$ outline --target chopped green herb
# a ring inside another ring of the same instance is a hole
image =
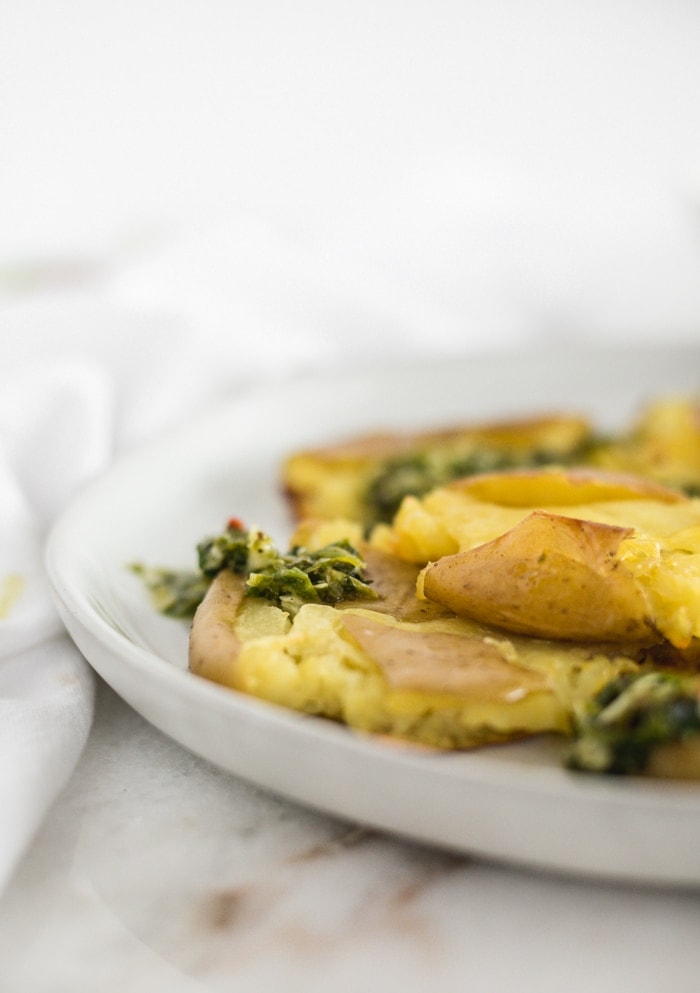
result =
[[[222,534],[205,539],[197,545],[197,551],[199,568],[206,577],[213,578],[225,567],[237,574],[242,575],[266,568],[279,560],[280,555],[269,536],[261,531],[249,531],[237,524],[228,526]]]
[[[246,595],[268,599],[293,617],[304,603],[334,604],[344,600],[377,597],[365,572],[365,563],[349,542],[341,541],[312,552],[295,545],[287,554],[278,552],[269,535],[259,530],[248,531],[237,524],[230,524],[222,534],[203,540],[197,547],[199,572],[189,572],[150,568],[140,565],[132,566],[133,571],[141,576],[150,590],[157,609],[172,617],[192,617],[214,577],[225,568],[246,577]]]
[[[149,590],[156,610],[168,616],[176,618],[191,618],[207,591],[210,581],[199,572],[191,571],[178,571],[169,569],[149,567],[138,563],[131,566],[132,571],[142,579]]]
[[[364,563],[348,542],[340,542],[325,547],[315,552],[310,552],[298,547],[262,568],[248,575],[247,594],[270,599],[293,616],[304,602],[334,604],[343,600],[375,597],[376,594],[369,584],[364,572]]]
[[[386,460],[370,481],[364,495],[365,515],[368,526],[378,522],[391,522],[405,496],[412,495],[421,497],[431,490],[462,477],[483,473],[555,464],[566,465],[587,458],[600,442],[591,437],[568,453],[540,450],[521,452],[494,447],[471,448],[461,453],[437,451],[416,452]]]
[[[575,730],[574,740],[566,759],[567,766],[572,769],[601,773],[624,774],[644,773],[654,748],[664,744],[681,741],[700,734],[700,704],[697,685],[679,675],[654,672],[625,674],[614,680],[592,700],[590,711],[581,718]]]

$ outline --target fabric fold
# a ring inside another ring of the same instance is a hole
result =
[[[69,779],[83,750],[92,721],[94,697],[94,679],[86,663],[66,635],[57,635],[0,662],[0,796],[2,803],[2,829],[0,833],[0,891],[9,878],[19,859],[31,841],[49,808]]]
[[[82,752],[93,718],[94,678],[91,669],[65,633],[54,604],[44,566],[43,548],[46,531],[76,490],[108,464],[112,449],[112,406],[108,379],[99,365],[78,361],[11,368],[12,373],[0,386],[0,650],[0,890],[9,877],[56,796],[68,780]]]

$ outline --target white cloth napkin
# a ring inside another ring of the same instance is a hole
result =
[[[87,665],[65,635],[53,605],[43,569],[42,544],[45,527],[76,486],[105,462],[103,402],[97,376],[80,367],[67,365],[28,371],[13,370],[0,384],[0,648],[0,890],[49,807],[69,777],[85,743],[92,717],[93,683]]]
[[[78,487],[108,465],[116,454],[153,437],[225,395],[261,382],[336,365],[370,365],[399,356],[559,343],[581,334],[616,341],[694,338],[700,325],[700,244],[697,209],[676,190],[640,181],[588,188],[489,170],[473,172],[456,162],[409,173],[379,200],[286,231],[259,218],[223,214],[181,230],[145,255],[124,262],[66,297],[35,294],[36,303],[19,308],[0,304],[3,363],[0,381],[0,753],[0,889],[80,756],[92,718],[93,680],[84,661],[61,632],[42,571],[41,546],[47,528]]]
[[[164,320],[108,308],[82,296],[69,302],[55,298],[31,305],[0,310],[0,339],[4,345],[0,384],[0,892],[10,876],[50,806],[70,776],[86,742],[93,715],[94,679],[90,668],[64,632],[53,602],[43,563],[43,545],[48,529],[74,493],[108,466],[116,454],[153,437],[209,398],[210,383],[205,366],[193,364],[196,336],[172,318]]]

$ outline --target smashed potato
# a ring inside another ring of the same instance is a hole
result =
[[[421,499],[406,498],[391,527],[377,527],[372,540],[379,547],[406,560],[426,565],[419,580],[419,593],[459,614],[509,631],[547,638],[649,643],[666,640],[677,649],[687,649],[700,635],[700,502],[646,481],[585,471],[546,469],[458,481]]]
[[[349,601],[340,607],[307,603],[292,619],[281,616],[279,609],[264,601],[244,598],[240,579],[224,569],[214,581],[193,622],[190,639],[190,667],[193,672],[230,687],[292,709],[340,721],[357,730],[389,735],[437,748],[465,748],[544,732],[569,733],[577,714],[610,679],[638,668],[635,659],[602,646],[568,646],[564,652],[556,643],[504,637],[470,621],[445,614],[426,620],[397,620],[392,603],[385,614]]]
[[[446,606],[457,614],[485,619],[497,627],[533,636],[587,641],[604,639],[619,642],[647,642],[656,640],[645,597],[633,573],[623,565],[619,553],[621,543],[632,536],[633,530],[536,511],[498,538],[468,551],[447,556],[428,566],[422,575],[421,592],[428,599]]]
[[[610,435],[604,435],[585,417],[567,414],[478,425],[467,424],[439,431],[368,434],[341,443],[292,453],[283,463],[281,484],[296,519],[345,517],[369,528],[379,522],[389,523],[406,495],[422,495],[457,478],[520,467],[537,467],[545,465],[582,466],[633,474],[691,494],[700,493],[700,406],[694,398],[670,397],[648,405],[633,424]]]
[[[589,463],[597,468],[626,472],[652,479],[694,495],[700,494],[700,404],[697,400],[681,397],[671,397],[649,404],[642,412],[630,430],[597,446],[590,456]]]
[[[337,720],[358,731],[392,736],[433,748],[467,748],[544,733],[564,735],[571,742],[564,762],[573,770],[700,778],[700,498],[700,418],[695,401],[674,398],[650,406],[630,429],[603,439],[584,418],[564,416],[429,432],[365,436],[333,447],[294,453],[283,464],[283,485],[297,522],[289,556],[276,556],[291,576],[300,560],[350,545],[362,562],[373,595],[289,606],[287,593],[274,603],[260,598],[259,578],[236,575],[225,565],[214,577],[191,627],[189,665],[194,674],[297,711]]]
[[[582,457],[594,438],[592,427],[583,417],[562,415],[480,425],[467,425],[439,431],[370,434],[329,446],[292,453],[282,466],[282,487],[297,519],[325,519],[344,518],[360,522],[367,527],[379,521],[390,521],[405,495],[425,493],[436,486],[463,475],[494,469],[535,464],[568,462]]]

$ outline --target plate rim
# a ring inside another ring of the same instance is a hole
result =
[[[263,384],[240,395],[216,403],[185,425],[175,425],[162,435],[118,457],[103,473],[77,493],[49,530],[45,548],[45,563],[56,604],[73,639],[83,649],[86,637],[97,641],[106,651],[123,657],[135,675],[164,681],[169,693],[193,693],[202,706],[223,709],[228,715],[252,715],[252,720],[267,722],[292,734],[321,739],[365,757],[381,755],[384,766],[423,767],[427,759],[424,749],[385,747],[379,741],[318,717],[300,714],[211,683],[178,667],[157,652],[130,642],[102,617],[83,603],[65,574],[73,531],[86,506],[105,497],[114,483],[157,453],[164,451],[184,437],[193,438],[223,417],[235,417],[237,411],[252,401],[269,398],[281,387],[277,384]],[[469,781],[479,781],[532,797],[544,795],[561,801],[563,795],[577,801],[584,796],[611,809],[656,807],[661,799],[668,811],[674,810],[681,814],[700,814],[700,792],[694,784],[674,782],[587,776],[552,767],[511,762],[481,762],[478,752],[469,754]],[[449,761],[450,756],[439,752],[439,778],[463,783],[465,771]],[[318,382],[317,373],[302,377],[297,376],[285,381],[287,389]],[[358,370],[346,370],[332,378],[335,383],[356,380]],[[700,358],[700,347],[685,344],[677,351]],[[588,357],[604,354],[610,360],[614,351],[585,348]],[[415,367],[415,360],[408,360],[392,368],[395,375],[408,366]],[[682,884],[683,880],[661,874],[661,882]],[[503,356],[489,352],[486,362],[503,361]],[[638,351],[652,356],[658,349],[641,346]],[[629,354],[629,349],[617,350],[617,360]],[[445,365],[444,356],[432,364],[433,369]],[[700,864],[692,884],[700,884]],[[579,869],[563,866],[564,871],[576,874]],[[479,363],[471,354],[467,361]],[[99,671],[88,654],[88,662]],[[514,774],[519,782],[513,787]]]

